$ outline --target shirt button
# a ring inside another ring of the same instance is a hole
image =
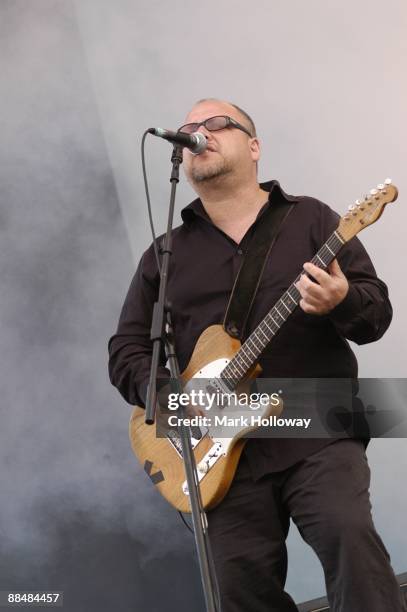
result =
[[[238,256],[239,255],[243,255],[243,251],[240,247],[237,251]]]

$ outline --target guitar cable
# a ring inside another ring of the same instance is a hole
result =
[[[178,511],[178,513],[181,519],[185,525],[188,530],[189,530],[193,535],[194,533],[192,528],[186,519],[184,515],[181,511]]]
[[[149,192],[148,182],[145,159],[145,140],[147,136],[150,132],[147,129],[142,136],[141,147],[141,152],[142,168],[145,191],[147,203],[148,214],[151,232],[152,233],[154,250],[157,266],[160,276],[161,274],[161,266],[159,258],[159,254],[157,240],[155,232],[154,223],[152,214],[152,210]]]

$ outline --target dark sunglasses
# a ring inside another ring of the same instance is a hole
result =
[[[250,138],[252,135],[244,126],[240,124],[229,116],[215,116],[207,119],[201,122],[196,123],[192,123],[186,124],[179,128],[178,131],[184,133],[191,134],[197,131],[200,126],[204,126],[209,132],[218,131],[230,127],[234,127],[241,130],[246,133]]]

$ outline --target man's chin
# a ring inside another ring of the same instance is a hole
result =
[[[199,173],[195,173],[192,175],[192,179],[193,183],[200,183],[213,181],[217,179],[220,175],[218,174],[211,174],[207,173],[203,174]]]
[[[206,182],[215,181],[229,173],[229,169],[223,166],[221,167],[212,167],[193,168],[191,175],[192,182],[197,183],[201,183]]]

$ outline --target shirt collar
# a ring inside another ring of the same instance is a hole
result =
[[[270,205],[276,199],[282,199],[291,203],[297,203],[299,198],[285,193],[277,180],[271,180],[266,182],[260,183],[260,187],[269,193],[268,204]],[[209,217],[199,197],[188,205],[182,209],[181,214],[182,219],[185,224],[188,225],[198,216],[209,220]]]

